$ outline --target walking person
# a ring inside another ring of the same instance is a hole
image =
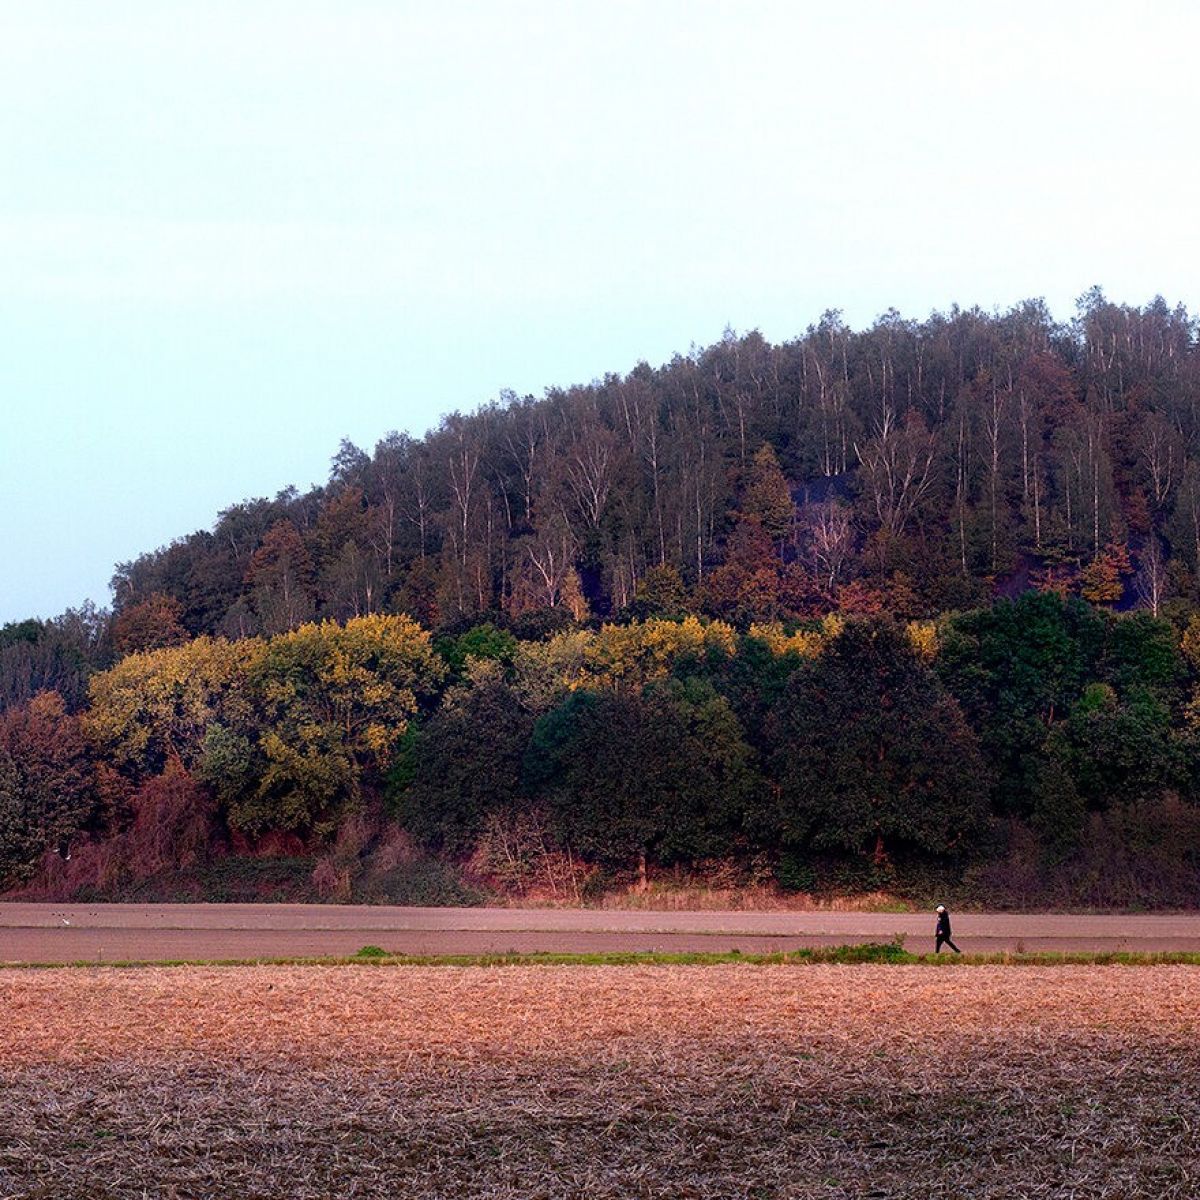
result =
[[[943,944],[947,945],[956,953],[962,953],[951,939],[951,929],[950,914],[944,905],[938,905],[936,909],[937,921],[935,936],[935,953],[940,953]]]

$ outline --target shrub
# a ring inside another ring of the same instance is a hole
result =
[[[468,885],[450,865],[436,860],[422,860],[402,864],[369,877],[361,883],[355,898],[358,902],[412,906],[473,906],[483,903],[487,897],[481,891]]]

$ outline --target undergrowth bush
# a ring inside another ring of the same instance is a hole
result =
[[[310,882],[314,861],[308,857],[282,857],[262,859],[239,856],[229,856],[214,860],[197,869],[196,875],[207,899],[216,902],[248,902],[263,901],[300,902],[316,899]]]
[[[425,859],[399,864],[384,871],[371,873],[357,881],[352,898],[361,903],[413,906],[451,906],[464,907],[484,904],[488,898],[486,893],[466,882],[451,865],[441,861]]]

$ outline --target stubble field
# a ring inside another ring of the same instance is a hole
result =
[[[516,1197],[1186,1197],[1200,1193],[1200,968],[895,966],[535,967],[467,968],[363,965],[26,970],[0,971],[0,1196],[7,1197]]]

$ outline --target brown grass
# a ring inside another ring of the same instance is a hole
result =
[[[167,968],[0,973],[0,1196],[96,1199],[107,1197],[681,1197],[1190,1197],[1200,1193],[1200,968],[1079,967],[933,971],[923,967],[714,967],[425,968],[351,967]]]
[[[724,888],[700,885],[674,885],[652,882],[649,888],[641,890],[635,885],[606,892],[596,906],[603,909],[620,910],[691,911],[883,912],[911,912],[912,906],[890,892],[877,891],[843,895],[818,895],[788,891],[769,885]]]

